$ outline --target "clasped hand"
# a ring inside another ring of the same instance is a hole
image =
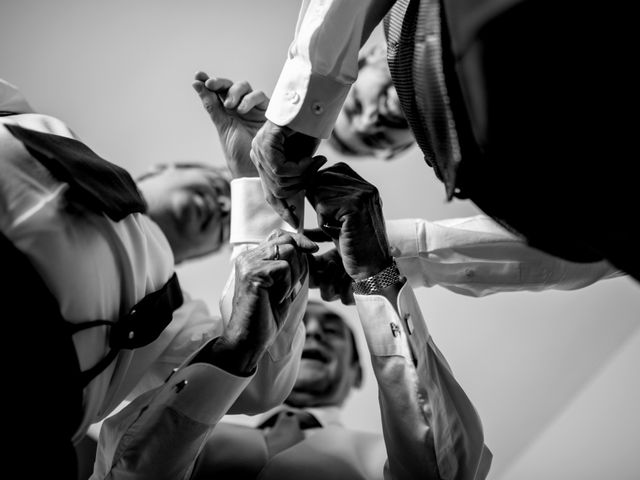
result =
[[[362,178],[345,163],[338,163],[317,173],[306,194],[308,200],[317,213],[319,230],[307,232],[309,237],[317,241],[330,238],[334,242],[336,249],[314,257],[310,262],[310,286],[320,288],[322,297],[326,300],[340,299],[347,304],[353,302],[353,295],[350,288],[352,280],[362,280],[378,273],[391,264],[391,260],[382,209],[382,205],[377,188]]]

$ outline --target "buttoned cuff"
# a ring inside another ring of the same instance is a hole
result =
[[[228,410],[253,377],[238,377],[210,364],[196,363],[184,367],[175,372],[166,382],[151,403],[150,409],[161,407],[169,407],[189,418],[197,422],[211,426],[215,425]]]
[[[275,229],[279,228],[291,232],[296,231],[277,214],[265,200],[261,182],[258,177],[246,177],[237,179],[231,180],[231,214],[230,243],[234,245],[246,243],[260,243]],[[301,195],[293,198],[290,203],[296,206],[296,212],[304,212],[304,199]]]
[[[418,222],[413,219],[403,219],[399,220],[391,220],[386,222],[387,235],[389,242],[391,255],[396,258],[409,257],[414,257],[418,256],[420,251],[426,251],[426,245],[421,245],[420,239],[426,238],[426,232],[418,232],[418,227],[426,222]]]
[[[275,124],[288,127],[298,132],[317,138],[328,139],[351,86],[326,76],[308,72],[308,63],[297,57],[287,60],[284,66],[266,112],[266,117]]]
[[[413,357],[408,340],[408,336],[414,336],[416,329],[414,317],[420,316],[416,299],[412,288],[406,283],[400,289],[397,299],[398,314],[390,301],[382,295],[354,295],[356,306],[371,355],[376,356],[386,356],[397,355],[402,356],[411,361]],[[424,325],[422,336],[429,336]]]

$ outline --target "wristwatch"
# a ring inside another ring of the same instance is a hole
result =
[[[401,278],[395,259],[392,258],[392,264],[376,274],[362,280],[354,281],[352,282],[353,294],[370,295],[375,294],[386,288],[399,282]]]

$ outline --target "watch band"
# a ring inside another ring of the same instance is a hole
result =
[[[376,274],[363,280],[355,281],[352,282],[353,294],[368,295],[374,294],[386,288],[399,282],[401,278],[395,259],[392,259],[392,264]]]

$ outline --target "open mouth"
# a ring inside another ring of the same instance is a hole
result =
[[[330,360],[328,356],[321,350],[317,348],[304,348],[301,358],[303,359],[314,360],[324,363],[326,363]]]

